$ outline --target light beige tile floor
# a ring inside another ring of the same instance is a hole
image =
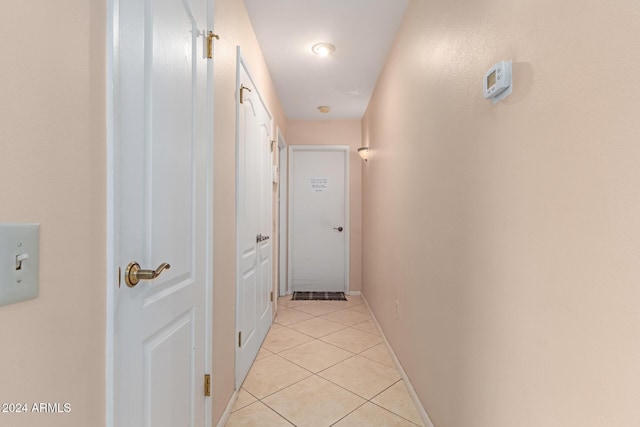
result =
[[[291,301],[289,296],[278,299],[279,310],[274,323],[240,391],[227,426],[282,426],[313,427],[346,426],[423,426],[420,417],[362,298],[350,295],[347,302]]]

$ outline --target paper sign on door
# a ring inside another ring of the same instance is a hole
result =
[[[327,190],[328,188],[328,179],[326,178],[310,178],[310,180],[311,188],[316,192],[322,192]]]

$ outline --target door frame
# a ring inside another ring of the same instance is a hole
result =
[[[241,386],[239,382],[237,367],[238,353],[238,346],[235,344],[240,324],[239,302],[240,276],[241,275],[239,262],[241,254],[240,243],[240,230],[239,228],[240,218],[238,190],[239,192],[240,168],[239,148],[240,140],[240,125],[239,121],[240,113],[240,104],[239,99],[236,99],[236,134],[235,139],[236,147],[236,191],[235,195],[236,225],[236,252],[235,256],[236,268],[236,279],[235,283],[236,295],[235,303],[236,311],[234,342],[234,359],[236,367],[234,373],[235,390],[239,390]],[[236,47],[236,94],[240,94],[241,78],[241,67],[243,68],[256,91],[256,95],[262,104],[271,121],[270,137],[274,136],[274,118],[266,103],[262,97],[247,63],[242,55],[240,46]],[[267,210],[269,228],[273,234],[273,194],[271,189],[267,197],[269,205]],[[273,173],[273,155],[269,151],[269,188],[272,189]],[[268,277],[273,281],[273,260],[274,244],[269,245],[271,253],[270,257]],[[272,282],[270,288],[273,293],[274,287]],[[272,304],[271,309],[275,306]]]
[[[288,191],[291,200],[293,196],[293,178],[294,152],[299,151],[332,151],[343,152],[345,160],[344,207],[345,210],[344,215],[345,220],[344,224],[345,232],[345,275],[344,280],[345,286],[344,293],[349,295],[350,285],[349,281],[350,273],[350,197],[349,193],[350,187],[350,147],[343,145],[290,145],[288,152],[288,174],[289,176]],[[292,278],[293,274],[292,251],[288,251],[288,272],[287,283],[289,292],[293,292]],[[293,202],[290,201],[288,209],[288,217],[287,226],[288,230],[292,230],[293,226],[292,222],[293,218]],[[293,233],[288,233],[288,248],[293,248]]]
[[[107,0],[106,29],[106,135],[106,185],[106,298],[105,395],[106,427],[115,427],[115,366],[114,359],[116,304],[116,293],[120,277],[117,253],[117,240],[118,226],[116,219],[118,206],[117,201],[118,167],[117,154],[119,149],[115,137],[116,132],[115,123],[116,114],[115,105],[118,79],[117,34],[114,27],[118,24],[118,5],[121,0]],[[214,61],[208,61],[207,67],[206,108],[204,117],[210,117],[206,124],[206,218],[205,289],[204,362],[205,373],[212,374],[213,312],[213,260],[214,156],[213,102],[214,98]],[[213,31],[213,22],[214,0],[205,0],[207,5],[206,20],[206,31]],[[211,397],[205,395],[204,426],[212,425],[212,408]]]
[[[278,243],[279,262],[278,269],[278,282],[279,296],[285,296],[288,292],[288,281],[287,283],[288,271],[287,246],[288,242],[287,238],[288,228],[287,218],[288,210],[287,206],[288,196],[287,150],[287,144],[281,132],[280,127],[277,130],[277,140],[279,152],[279,182],[278,186],[279,202],[278,234],[279,234]]]

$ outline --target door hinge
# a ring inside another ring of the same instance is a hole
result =
[[[238,334],[238,347],[241,347],[242,341],[242,334],[241,330]]]
[[[273,140],[271,142],[271,152],[275,151],[274,150],[274,147],[276,142],[277,141]]]
[[[121,286],[121,267],[119,267],[118,270],[118,288],[122,287]]]
[[[211,396],[211,378],[210,374],[205,374],[204,377],[204,395],[207,396]]]
[[[244,95],[243,91],[246,90],[250,92],[252,92],[252,90],[251,89],[247,87],[242,84],[241,83],[240,90],[240,104],[243,104],[244,102]]]
[[[272,303],[274,300],[274,294],[272,290],[270,293],[270,299]]]
[[[209,31],[206,36],[207,56],[208,60],[213,58],[213,39],[219,40],[219,36],[211,31]]]

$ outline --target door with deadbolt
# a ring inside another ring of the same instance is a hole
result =
[[[289,288],[293,291],[328,291],[335,292],[348,291],[349,265],[348,233],[349,203],[348,185],[349,179],[349,146],[289,146]]]

